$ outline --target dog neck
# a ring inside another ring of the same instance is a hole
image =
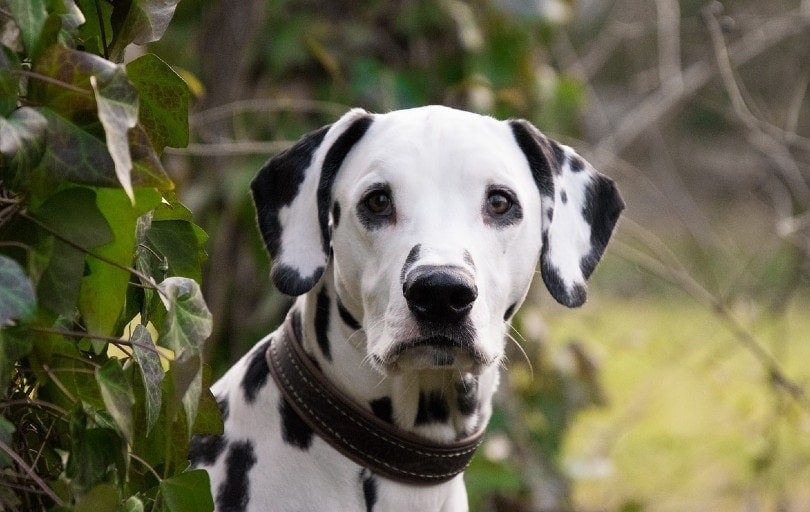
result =
[[[466,437],[488,422],[491,415],[491,398],[496,388],[499,374],[496,364],[487,368],[480,374],[464,373],[456,369],[430,369],[385,376],[372,367],[367,357],[365,332],[356,320],[340,309],[334,287],[330,279],[324,278],[313,292],[300,297],[293,307],[301,317],[301,336],[304,349],[316,362],[327,378],[341,391],[357,403],[373,412],[379,418],[396,425],[400,428],[434,442],[450,442]]]

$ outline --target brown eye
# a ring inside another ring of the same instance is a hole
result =
[[[501,191],[492,191],[487,198],[487,208],[492,215],[505,215],[512,207],[512,202],[511,198]]]
[[[392,214],[392,202],[389,194],[384,191],[374,191],[364,198],[364,206],[372,213],[379,216],[386,216]]]

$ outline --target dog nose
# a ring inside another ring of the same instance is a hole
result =
[[[478,293],[477,288],[472,277],[466,272],[460,269],[431,266],[424,266],[413,269],[408,275],[403,284],[403,293],[410,309],[419,319],[442,324],[448,324],[457,322],[464,318],[471,309]]]

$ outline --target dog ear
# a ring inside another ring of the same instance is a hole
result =
[[[251,188],[261,233],[272,260],[271,277],[279,290],[288,295],[300,295],[312,289],[321,277],[329,257],[330,236],[328,224],[332,185],[346,155],[365,133],[372,121],[372,115],[361,109],[353,109],[333,124],[307,134],[293,146],[266,162],[251,183]]]
[[[523,120],[512,120],[510,125],[517,144],[525,155],[542,198],[542,231],[543,243],[540,258],[541,275],[549,291],[558,302],[569,307],[577,307],[585,303],[587,291],[586,281],[600,260],[624,205],[623,201],[613,181],[599,173],[572,149],[547,138],[528,122]]]

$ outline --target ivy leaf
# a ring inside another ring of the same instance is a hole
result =
[[[33,315],[36,309],[36,298],[33,287],[21,265],[14,260],[4,255],[0,255],[0,329],[13,319],[27,318]]]
[[[91,488],[87,493],[80,496],[77,500],[75,507],[71,509],[74,512],[117,512],[119,509],[119,504],[121,500],[119,492],[114,485],[107,483],[101,483]]]
[[[41,38],[46,21],[48,17],[47,4],[47,0],[7,0],[7,6],[11,13],[19,28],[23,46],[29,56],[34,57],[38,52]]]
[[[20,63],[17,57],[14,53],[4,46],[0,46],[0,116],[6,116],[16,109],[18,100],[19,90],[19,79]],[[5,137],[0,137],[1,142]]]
[[[135,231],[138,217],[158,205],[161,200],[160,193],[152,189],[135,189],[136,201],[134,207],[121,189],[101,188],[96,190],[96,204],[113,232],[113,241],[97,248],[93,252],[120,265],[117,267],[92,257],[87,259],[88,274],[83,278],[79,299],[79,308],[88,330],[94,333],[108,335],[116,335],[115,328],[119,316],[124,307],[130,275],[126,268],[132,264],[136,248]]]
[[[177,147],[186,147],[189,138],[188,121],[188,106],[189,92],[187,84],[174,70],[154,54],[147,54],[127,64],[126,69],[131,82],[137,90],[140,102],[139,119],[158,153],[166,146]]]
[[[147,436],[158,420],[162,402],[162,382],[165,377],[155,345],[148,330],[145,326],[138,324],[135,328],[130,340],[135,358],[140,368],[141,377],[145,390],[146,434]]]
[[[191,279],[180,277],[169,277],[158,285],[161,299],[168,313],[159,337],[160,342],[175,352],[176,358],[181,359],[186,355],[198,355],[201,351],[203,343],[210,336],[212,329],[212,316],[206,305],[198,284]]]
[[[179,0],[129,0],[115,3],[111,21],[115,35],[110,51],[112,60],[118,60],[123,54],[124,49],[131,43],[142,45],[160,39],[165,31],[173,15]]]
[[[213,510],[214,505],[210,490],[210,479],[207,471],[199,469],[181,473],[161,481],[160,488],[166,508],[171,512],[200,512]]]
[[[159,336],[159,341],[174,351],[176,357],[172,365],[184,378],[176,381],[181,383],[174,392],[181,396],[187,420],[188,432],[190,436],[195,421],[202,387],[201,356],[202,345],[211,334],[212,326],[212,316],[205,303],[198,284],[191,279],[171,276],[158,285],[161,299],[168,312]]]
[[[85,253],[63,240],[67,240],[84,249],[91,249],[113,241],[113,234],[107,222],[96,205],[96,195],[93,190],[83,187],[74,187],[62,191],[50,197],[40,208],[33,212],[34,217],[45,227],[48,232],[59,236],[52,243],[51,255],[48,265],[40,278],[37,289],[42,305],[55,312],[70,317],[75,310],[82,279],[85,272]]]
[[[134,203],[131,174],[133,165],[130,152],[128,131],[138,123],[138,99],[137,92],[127,78],[123,66],[119,66],[109,78],[103,80],[95,76],[90,76],[90,82],[94,92],[98,110],[98,116],[104,128],[106,145],[114,163],[115,175],[130,199]]]
[[[132,409],[135,402],[133,390],[125,375],[119,360],[112,358],[95,370],[96,380],[98,384],[104,404],[121,432],[131,445],[133,438],[133,413]]]
[[[197,281],[201,280],[201,271],[200,267],[205,255],[197,236],[192,223],[180,220],[164,220],[162,221],[153,221],[147,233],[147,238],[151,247],[155,253],[165,258],[168,263],[168,270],[171,275],[191,278]]]
[[[0,168],[5,176],[11,177],[13,183],[18,181],[33,170],[39,163],[44,153],[46,138],[47,119],[33,108],[23,107],[16,110],[7,118],[0,117]]]

